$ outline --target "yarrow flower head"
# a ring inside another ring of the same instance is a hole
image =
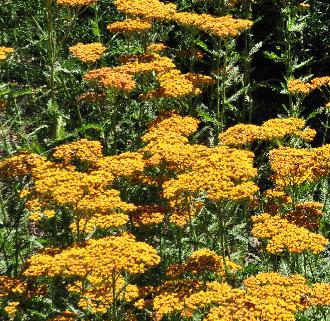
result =
[[[138,33],[146,32],[150,30],[152,26],[151,22],[147,20],[137,19],[127,19],[125,20],[112,23],[107,26],[107,30],[114,33],[116,32],[119,33],[123,33],[127,34]]]
[[[268,252],[275,254],[281,253],[286,249],[292,253],[300,253],[304,251],[309,250],[314,253],[318,253],[325,250],[325,246],[329,244],[328,240],[321,235],[313,233],[303,227],[299,227],[282,218],[278,215],[272,216],[269,214],[266,213],[259,215],[251,217],[253,222],[252,234],[256,237],[269,239],[266,248]]]
[[[79,43],[73,46],[69,47],[69,50],[71,54],[79,59],[84,62],[95,62],[101,58],[102,54],[106,51],[106,47],[100,43],[96,42],[95,43],[85,44]]]
[[[177,22],[185,26],[194,27],[205,32],[217,37],[225,38],[230,37],[236,37],[240,33],[252,26],[252,21],[244,19],[236,19],[230,16],[217,17],[207,14],[201,14],[185,12],[179,12],[175,14],[174,19]]]
[[[8,47],[0,46],[0,61],[3,60],[5,60],[10,53],[14,52],[14,48]]]
[[[166,4],[158,0],[115,0],[114,3],[118,11],[120,11],[128,15],[142,17],[149,20],[153,19],[162,20],[171,20],[176,11],[176,5],[172,3]]]
[[[293,135],[297,136],[306,141],[312,141],[316,134],[316,130],[305,127],[305,121],[302,119],[292,117],[288,118],[277,118],[266,121],[260,126],[252,124],[238,124],[229,128],[218,136],[220,143],[224,145],[239,147],[253,143],[254,141],[271,140],[275,141],[278,140],[282,140]]]

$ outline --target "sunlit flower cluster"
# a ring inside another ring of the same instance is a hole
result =
[[[17,294],[22,294],[25,292],[26,288],[26,284],[18,279],[6,276],[0,276],[0,300],[9,296]]]
[[[185,12],[179,12],[174,15],[174,20],[180,24],[190,27],[195,27],[202,31],[203,31],[217,37],[225,38],[228,37],[236,37],[240,33],[252,26],[252,21],[244,19],[236,19],[231,16],[216,17],[208,14],[200,14]]]
[[[158,0],[115,0],[114,3],[117,9],[118,10],[128,15],[133,16],[139,16],[148,19],[167,20],[171,20],[176,11],[176,5],[172,3],[166,4]]]
[[[115,228],[125,225],[129,219],[127,213],[135,209],[134,205],[122,201],[118,190],[109,188],[117,177],[127,177],[144,171],[144,162],[140,153],[124,153],[119,155],[103,157],[101,143],[94,141],[81,140],[68,144],[62,145],[56,148],[53,155],[55,162],[49,161],[38,155],[25,153],[14,156],[0,163],[0,171],[6,176],[10,177],[31,176],[33,185],[21,191],[21,197],[26,200],[25,206],[30,211],[30,220],[37,221],[44,219],[50,219],[57,215],[57,207],[70,208],[72,221],[70,227],[73,233],[88,233],[97,228],[104,229]]]
[[[179,175],[176,179],[173,179],[163,184],[165,198],[172,199],[177,199],[182,194],[187,193],[191,195],[197,195],[202,192],[206,192],[209,199],[216,201],[228,199],[236,201],[253,199],[254,195],[259,189],[251,180],[257,175],[257,171],[253,166],[253,153],[240,150],[230,149],[226,147],[211,148],[201,153],[192,166],[192,170]]]
[[[146,99],[165,97],[170,98],[178,98],[187,96],[200,94],[201,90],[196,86],[199,79],[201,84],[203,75],[197,79],[198,75],[194,78],[193,75],[183,74],[177,69],[173,69],[157,76],[160,86],[156,91],[152,91],[141,97],[141,98]],[[204,76],[208,81],[211,77]],[[195,80],[194,83],[191,79]]]
[[[281,147],[283,148],[274,149],[270,151],[270,156],[271,168],[274,174],[273,177],[278,187],[293,186],[309,182],[313,182],[320,178],[320,177],[328,175],[330,168],[330,145],[325,145],[321,147],[310,149]]]
[[[5,60],[10,53],[14,52],[14,48],[8,47],[0,46],[0,61],[3,60]]]
[[[51,318],[46,321],[76,321],[77,319],[77,318],[76,314],[70,311],[65,311],[59,315],[57,315]]]
[[[96,69],[91,70],[84,75],[84,80],[89,81],[94,81],[99,85],[106,88],[113,88],[118,90],[122,90],[126,92],[129,92],[135,89],[136,83],[131,74],[126,73],[119,69],[115,68],[107,67]]]
[[[304,251],[309,250],[314,253],[318,253],[325,250],[325,246],[329,243],[328,240],[321,235],[313,233],[303,227],[299,227],[296,225],[291,223],[287,220],[282,218],[278,215],[272,216],[264,212],[263,214],[252,217],[253,224],[252,233],[255,237],[269,239],[266,248],[268,252],[275,254],[281,253],[286,249],[292,253],[300,253]]]
[[[110,87],[129,92],[136,88],[136,82],[132,76],[142,73],[148,73],[152,71],[160,74],[176,67],[170,58],[160,56],[156,53],[151,53],[149,54],[134,55],[123,57],[121,61],[123,65],[115,67],[105,67],[98,69],[91,70],[84,75],[84,80],[91,81],[96,81],[101,87]]]
[[[136,33],[146,32],[150,30],[152,26],[151,22],[147,20],[135,19],[125,19],[125,20],[112,23],[107,26],[107,30],[114,33],[123,33],[127,34]]]
[[[231,261],[227,258],[224,259],[222,256],[217,255],[214,251],[205,248],[196,251],[192,253],[186,261],[186,263],[170,265],[167,269],[166,273],[168,277],[173,278],[178,278],[182,277],[186,273],[191,274],[196,277],[201,277],[204,273],[214,272],[217,276],[225,277],[226,273],[226,269],[231,273],[237,272],[241,267],[237,264]]]
[[[50,250],[42,252],[31,257],[28,261],[27,267],[23,274],[27,277],[37,277],[44,276],[53,277],[61,275],[67,277],[77,277],[82,281],[87,281],[89,286],[81,288],[78,284],[69,287],[69,291],[79,293],[81,298],[79,302],[79,306],[84,309],[89,309],[96,313],[105,313],[107,309],[113,301],[113,292],[122,293],[122,299],[126,301],[130,301],[138,296],[138,290],[136,286],[132,285],[127,285],[123,277],[123,273],[136,274],[141,274],[147,269],[159,263],[160,259],[155,250],[149,245],[143,242],[137,242],[133,236],[129,234],[124,234],[119,236],[111,236],[74,245],[63,250]]]
[[[84,62],[94,62],[100,59],[102,55],[106,50],[106,47],[100,43],[96,42],[95,43],[85,44],[79,43],[73,46],[69,47],[69,50],[71,54],[79,59]]]
[[[300,94],[307,95],[314,90],[323,86],[330,86],[330,76],[325,76],[321,77],[318,77],[314,78],[309,82],[305,82],[301,80],[293,79],[288,81],[288,91],[292,94]]]
[[[292,79],[288,81],[288,91],[292,94],[301,94],[308,95],[314,88],[311,84],[303,82],[302,80],[296,79]]]
[[[233,288],[226,283],[221,283],[214,281],[210,282],[206,282],[204,286],[197,282],[189,279],[182,280],[166,281],[162,286],[157,289],[156,296],[153,301],[154,316],[156,320],[161,320],[164,316],[176,313],[180,313],[182,317],[192,317],[194,313],[198,310],[204,311],[209,310],[204,321],[233,321],[246,320],[259,321],[263,320],[270,321],[294,321],[296,313],[307,309],[312,306],[323,305],[327,305],[330,298],[322,299],[320,295],[321,291],[328,293],[330,288],[329,284],[321,283],[316,283],[311,286],[307,285],[306,279],[300,275],[284,276],[274,272],[268,273],[261,273],[256,276],[247,277],[244,281],[244,288]],[[302,299],[308,295],[308,300]]]
[[[7,304],[7,305],[4,309],[5,313],[6,312],[10,319],[14,319],[16,315],[18,308],[18,307],[20,303],[16,301],[12,301]]]
[[[155,226],[163,222],[165,215],[165,209],[158,206],[148,205],[144,205],[146,206],[138,206],[136,210],[132,212],[131,213],[132,221],[134,226],[139,227],[144,227]]]
[[[68,164],[75,160],[78,160],[82,162],[85,162],[91,165],[95,163],[99,159],[103,157],[102,150],[102,146],[100,142],[96,141],[89,141],[85,139],[83,139],[67,144],[60,145],[60,146],[55,148],[53,154],[54,157],[62,161],[63,163]]]
[[[237,146],[250,144],[255,141],[283,139],[288,136],[295,135],[307,141],[312,141],[316,134],[315,129],[305,128],[305,120],[291,117],[292,118],[279,118],[271,119],[265,122],[261,126],[250,124],[238,124],[229,128],[224,132],[219,134],[219,140],[221,144],[232,146]]]
[[[149,45],[148,45],[146,49],[146,52],[149,53],[158,53],[163,51],[167,49],[169,47],[167,46],[163,43],[153,43]]]

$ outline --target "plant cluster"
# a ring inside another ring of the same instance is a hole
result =
[[[315,52],[308,44],[319,39],[312,25],[325,20],[328,5],[319,0],[300,1],[292,0],[209,0],[205,1],[117,0],[47,0],[42,4],[33,1],[26,6],[33,18],[27,18],[25,28],[16,29],[20,4],[8,4],[13,13],[0,19],[4,32],[0,39],[0,321],[330,321],[330,146],[328,138],[330,107],[330,76],[326,70],[329,48],[323,45]],[[323,35],[330,29],[325,22],[319,30]],[[262,35],[269,22],[268,36]],[[265,112],[265,101],[271,108]]]

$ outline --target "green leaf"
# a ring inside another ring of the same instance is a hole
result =
[[[285,59],[282,57],[277,55],[276,53],[268,51],[266,51],[262,54],[264,54],[264,57],[270,60],[277,62],[281,62]]]
[[[195,44],[206,51],[207,52],[211,54],[212,54],[212,52],[205,43],[206,42],[204,42],[200,40],[198,41],[196,41]]]
[[[101,35],[101,31],[99,27],[98,22],[97,20],[90,20],[90,23],[93,35],[97,37],[98,39]]]

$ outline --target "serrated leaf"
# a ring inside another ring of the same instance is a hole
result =
[[[310,58],[309,59],[302,62],[298,64],[294,64],[293,66],[293,70],[297,70],[309,64],[313,61],[313,58],[312,57]]]
[[[19,97],[24,95],[33,94],[34,92],[34,90],[30,88],[31,89],[20,90],[15,92],[13,95],[14,98]]]

